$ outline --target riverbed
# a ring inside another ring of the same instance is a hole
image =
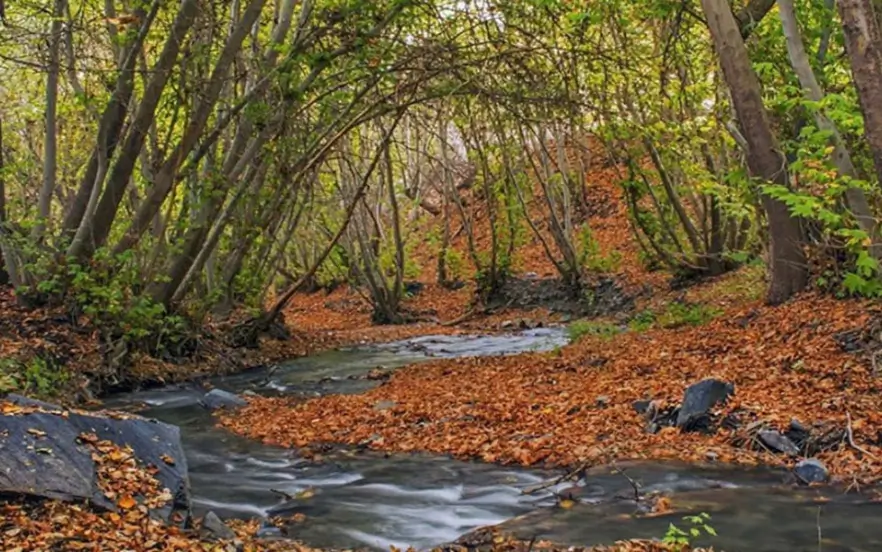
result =
[[[266,518],[278,515],[300,520],[281,531],[267,524],[266,537],[294,538],[314,547],[388,550],[389,546],[424,549],[450,542],[479,527],[499,524],[523,539],[541,538],[572,545],[602,544],[625,538],[663,536],[672,522],[688,530],[682,513],[709,513],[717,536],[698,540],[724,550],[778,551],[783,550],[882,550],[882,506],[861,495],[844,495],[837,489],[798,489],[785,483],[786,473],[780,470],[650,463],[620,465],[627,475],[600,466],[581,482],[556,485],[537,493],[523,494],[524,489],[561,473],[557,471],[497,466],[428,455],[387,455],[340,449],[317,461],[303,459],[292,450],[268,446],[233,435],[215,426],[212,415],[198,403],[206,389],[196,386],[177,386],[116,396],[107,401],[106,407],[132,410],[181,427],[196,515],[212,511],[224,518]],[[349,348],[297,359],[280,365],[214,380],[210,384],[233,392],[311,397],[331,393],[360,393],[381,382],[361,377],[377,369],[386,371],[437,358],[472,356],[488,357],[554,349],[567,343],[563,329],[546,328],[505,335],[469,336],[429,336],[393,343]],[[645,516],[645,504],[635,501],[632,481],[639,483],[642,498],[656,493],[671,494],[678,515]],[[577,504],[569,509],[558,506],[558,494],[572,494]]]

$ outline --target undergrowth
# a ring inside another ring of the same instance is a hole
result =
[[[24,361],[12,358],[0,358],[0,394],[12,393],[12,392],[45,398],[57,397],[63,390],[70,379],[67,371],[61,366],[40,356],[33,356]]]

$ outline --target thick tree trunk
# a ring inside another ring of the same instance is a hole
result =
[[[727,2],[723,0],[702,0],[702,4],[743,135],[748,145],[747,163],[752,174],[769,182],[782,185],[787,185],[786,162],[771,129],[763,103],[759,80],[751,65],[745,45],[737,24]],[[762,203],[768,217],[770,230],[770,257],[771,281],[766,300],[772,304],[781,303],[806,287],[808,282],[808,269],[803,244],[803,233],[798,220],[792,217],[786,205],[766,194],[762,194]]]
[[[880,186],[882,186],[882,37],[878,16],[871,0],[838,0],[837,4],[842,21],[847,52],[850,57],[854,82],[862,109],[865,125],[865,134],[871,150]]]

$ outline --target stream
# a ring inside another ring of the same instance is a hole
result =
[[[621,475],[598,469],[571,491],[580,502],[570,510],[554,507],[563,484],[533,495],[522,495],[522,489],[555,476],[561,472],[497,466],[427,455],[390,455],[337,451],[317,462],[300,459],[293,450],[269,446],[237,436],[215,427],[212,415],[198,403],[206,390],[195,386],[174,386],[110,397],[104,406],[128,410],[180,426],[188,462],[194,509],[197,516],[212,510],[222,518],[246,518],[304,514],[301,522],[289,526],[287,536],[267,524],[266,537],[290,536],[313,547],[388,550],[389,546],[423,549],[453,541],[478,527],[501,524],[525,539],[536,537],[573,545],[609,543],[619,539],[662,537],[671,522],[689,530],[681,515],[653,517],[633,516],[636,508],[630,483]],[[832,489],[798,489],[782,485],[783,471],[709,468],[663,463],[641,463],[628,466],[628,476],[641,483],[643,492],[672,492],[674,505],[691,513],[709,512],[718,537],[698,540],[725,550],[775,551],[790,550],[856,551],[882,549],[882,505]],[[394,343],[356,347],[295,359],[268,373],[264,368],[211,381],[214,386],[239,393],[318,395],[363,392],[379,382],[356,378],[376,368],[392,369],[441,357],[487,356],[549,350],[567,343],[563,330],[547,328],[495,336],[428,336]]]

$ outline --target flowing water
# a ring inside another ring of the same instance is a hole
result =
[[[534,495],[522,495],[522,489],[554,476],[559,472],[502,467],[425,455],[384,455],[338,451],[317,462],[302,460],[294,451],[263,445],[215,428],[212,417],[199,403],[205,389],[183,386],[119,395],[107,401],[106,407],[131,409],[141,406],[141,414],[180,426],[189,465],[194,507],[198,515],[212,510],[223,518],[244,518],[304,514],[303,521],[290,526],[287,535],[317,547],[386,549],[390,546],[425,548],[452,541],[478,527],[503,523],[522,538],[546,538],[569,544],[607,543],[621,538],[662,536],[671,521],[688,528],[679,518],[633,516],[641,505],[635,504],[630,482],[624,476],[598,470],[572,490],[581,503],[571,509],[556,508],[554,492],[562,492],[563,484]],[[835,491],[799,490],[781,486],[782,472],[767,470],[706,469],[658,463],[629,466],[627,474],[642,483],[642,492],[673,492],[674,503],[684,510],[710,513],[719,537],[711,542],[719,549],[760,551],[799,550],[882,550],[882,505],[838,496]],[[234,392],[313,395],[362,392],[378,382],[357,378],[376,368],[392,369],[438,357],[484,356],[548,350],[567,342],[562,330],[542,329],[501,336],[435,336],[329,352],[291,361],[270,372],[261,369],[213,381],[213,385]],[[266,536],[281,536],[276,529],[268,527]],[[821,525],[821,548],[818,544],[818,518]]]

